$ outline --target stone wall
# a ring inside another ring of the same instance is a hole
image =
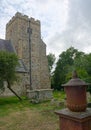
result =
[[[26,95],[27,89],[25,85],[26,83],[25,76],[27,80],[27,74],[23,73],[18,74],[20,73],[17,74],[18,78],[18,81],[16,82],[12,85],[11,86],[11,87],[17,94],[21,96],[22,95]],[[5,81],[4,85],[5,87],[5,91],[3,92],[4,91],[0,91],[0,96],[13,96],[14,94],[7,88],[7,84]]]
[[[6,28],[6,37],[7,41],[9,38],[13,44],[15,48],[19,58],[21,58],[24,62],[28,69],[29,71],[29,51],[31,52],[31,84],[32,82],[31,86],[33,90],[38,89],[49,89],[50,87],[50,80],[48,67],[48,63],[46,55],[46,44],[42,41],[41,36],[41,25],[39,20],[35,20],[34,18],[28,18],[28,16],[24,15],[20,14],[22,13],[17,12],[13,18],[7,23]],[[28,35],[27,30],[29,26],[29,19],[30,21],[30,26],[32,30],[32,33],[30,38],[31,40],[31,50],[29,50],[29,34]],[[25,85],[28,84],[29,84],[29,76],[27,73],[27,81]],[[26,80],[26,76],[25,79],[23,80]]]

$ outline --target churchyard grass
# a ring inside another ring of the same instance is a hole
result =
[[[64,108],[65,106],[64,107],[65,96],[64,92],[60,92],[57,91],[53,92],[53,99],[51,101],[47,101],[39,103],[36,104],[32,103],[24,97],[21,98],[24,100],[20,101],[16,98],[18,97],[4,97],[0,98],[0,130],[59,130],[59,119],[57,115],[54,112],[57,110]],[[91,99],[90,100],[91,102]]]
[[[59,121],[58,117],[55,113],[54,114],[55,110],[61,109],[65,106],[59,102],[63,101],[65,96],[64,92],[57,92],[57,91],[53,93],[53,101],[47,101],[36,104],[31,103],[31,102],[24,97],[22,97],[23,99],[24,100],[20,101],[16,98],[18,97],[4,97],[0,98],[0,130],[59,130]]]

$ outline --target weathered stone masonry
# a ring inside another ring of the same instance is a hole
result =
[[[50,89],[50,81],[48,67],[48,63],[46,55],[46,45],[41,38],[41,28],[40,21],[33,18],[28,18],[28,16],[24,15],[20,14],[22,13],[17,12],[13,18],[7,23],[6,28],[6,39],[11,41],[13,44],[16,50],[18,57],[23,60],[29,71],[29,51],[31,51],[31,77],[32,86],[33,90],[38,89]],[[29,50],[29,33],[28,35],[27,30],[29,26],[29,19],[30,21],[30,26],[32,30],[31,39],[31,50]],[[26,85],[27,84],[29,84],[29,75],[28,73],[26,77],[25,75],[25,80],[27,79]]]

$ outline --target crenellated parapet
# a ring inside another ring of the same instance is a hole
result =
[[[29,19],[31,23],[38,25],[40,25],[40,21],[39,20],[35,20],[35,19],[31,17],[30,19]]]
[[[32,24],[36,24],[36,25],[40,26],[40,21],[33,18],[32,17],[30,18],[26,15],[23,14],[19,12],[18,12],[14,15],[16,16],[13,16],[11,20],[6,24],[6,28],[10,25],[18,18],[22,19],[23,20],[29,21],[29,19]]]

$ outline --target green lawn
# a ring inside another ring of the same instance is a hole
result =
[[[0,130],[59,130],[59,126],[58,122],[59,122],[58,116],[54,113],[55,111],[56,110],[61,109],[65,106],[63,104],[59,105],[59,102],[63,102],[65,96],[64,92],[56,92],[58,91],[54,92],[53,93],[54,100],[52,101],[48,101],[36,104],[33,104],[28,100],[24,97],[22,97],[23,99],[24,100],[20,101],[16,98],[18,97],[10,97],[0,98]]]

